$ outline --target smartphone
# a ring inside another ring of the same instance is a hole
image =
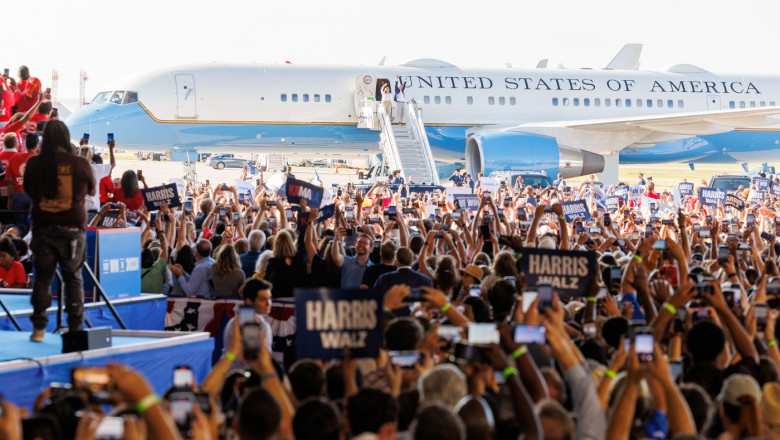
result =
[[[514,329],[514,342],[524,344],[544,344],[546,341],[546,330],[543,326],[523,325],[516,325]]]
[[[678,361],[669,361],[668,364],[669,364],[670,374],[674,382],[678,382],[681,378],[682,373],[683,369],[682,366],[682,362]]]
[[[586,338],[594,338],[597,334],[597,332],[596,323],[591,321],[592,322],[585,322],[583,325],[583,333]],[[598,312],[597,311],[594,307],[594,312]]]
[[[755,219],[754,214],[747,214],[746,219],[746,225],[748,226],[752,226],[754,225],[754,221]]]
[[[397,214],[397,208],[395,205],[391,205],[389,206],[388,206],[386,211],[386,215],[391,216],[393,216]]]
[[[102,419],[97,427],[93,438],[96,440],[122,440],[124,437],[124,419],[121,417],[115,417],[107,416]]]
[[[540,313],[544,313],[544,309],[552,307],[552,286],[549,284],[537,284],[536,288],[538,297],[538,309]]]
[[[698,232],[698,237],[701,238],[711,238],[711,231],[708,229],[700,229]]]
[[[581,221],[579,221],[575,223],[575,230],[577,234],[579,234],[583,233],[583,226]]]
[[[480,284],[472,284],[470,286],[468,294],[472,297],[480,297],[481,295],[481,289]]]
[[[601,234],[602,231],[601,227],[590,227],[589,230],[590,233],[597,234]]]
[[[516,277],[514,276],[506,276],[505,275],[504,280],[509,281],[515,288],[516,286]]]
[[[96,404],[112,404],[113,400],[109,392],[109,385],[111,381],[110,377],[106,368],[102,367],[77,367],[72,369],[71,374],[71,382],[75,388],[87,391],[89,402]]]
[[[731,307],[741,307],[741,290],[737,288],[731,288],[727,289],[723,289],[723,294],[728,306]]]
[[[184,438],[193,438],[192,423],[194,417],[193,406],[195,402],[192,393],[174,393],[169,396],[169,408],[171,416],[180,432]]]
[[[713,289],[709,282],[699,282],[694,285],[694,289],[696,292],[696,297],[699,298],[703,296],[706,297],[713,293]]]
[[[619,288],[622,277],[622,271],[620,267],[611,267],[609,274],[610,277],[609,282],[609,286],[615,288]]]
[[[277,225],[277,220],[275,216],[271,216],[273,217],[269,217],[268,221],[269,227],[270,228],[275,228]]]
[[[654,231],[652,230],[654,229],[652,225],[646,225],[645,230],[645,236],[647,237],[652,236]]]
[[[603,217],[604,222],[604,226],[607,227],[611,224],[611,218],[609,213],[605,213]]]
[[[423,291],[419,288],[411,288],[410,290],[410,294],[405,297],[404,300],[406,302],[424,302],[425,300],[423,296],[422,297]]]
[[[643,224],[644,222],[645,221],[641,218],[635,218],[634,223],[637,225]]]
[[[114,133],[108,133],[107,136],[107,141],[110,142],[114,142]]]
[[[488,201],[492,200],[491,199],[491,193],[489,192],[484,192],[483,195],[483,200]]]
[[[489,224],[481,224],[479,228],[479,237],[480,237],[487,240],[490,236],[490,228]]]
[[[500,343],[500,337],[495,323],[469,323],[467,329],[468,340],[469,344],[483,344]]]
[[[255,323],[242,325],[241,329],[244,351],[243,355],[246,360],[255,360],[259,358],[262,329],[260,325]]]
[[[462,328],[457,326],[447,325],[440,325],[437,331],[437,333],[441,338],[451,342],[458,342],[461,338],[461,334]]]
[[[88,142],[90,137],[90,134],[88,133],[84,133],[83,136],[83,140],[86,142]]]
[[[473,363],[471,362],[483,363],[487,361],[484,353],[485,347],[474,345],[461,341],[456,344],[453,354],[454,358],[460,363]]]
[[[636,352],[640,362],[647,363],[653,359],[654,342],[654,338],[652,329],[648,327],[640,327],[635,329],[634,334],[634,343]]]
[[[392,364],[408,369],[414,368],[416,363],[418,363],[420,358],[420,353],[417,351],[389,351],[390,359]]]
[[[652,247],[652,249],[657,250],[666,250],[667,248],[665,239],[660,239],[656,240]]]
[[[173,387],[179,389],[184,389],[191,390],[193,386],[194,382],[194,378],[192,370],[189,366],[181,365],[174,367],[173,376]]]
[[[768,314],[769,309],[767,303],[756,303],[754,306],[754,318],[756,319],[757,327],[757,331],[761,332],[765,331]]]
[[[522,208],[518,208],[517,212],[517,216],[519,221],[525,221],[527,217],[526,218],[526,213],[524,208],[520,207]]]
[[[414,208],[403,208],[402,211],[403,214],[413,214],[414,212]]]
[[[237,212],[233,214],[233,220],[234,222],[238,222],[240,219],[240,213],[237,213]]]
[[[718,249],[718,262],[721,264],[726,263],[728,262],[729,252],[729,248],[726,246],[720,246]]]
[[[3,72],[4,77],[5,76],[9,76],[10,72],[11,71],[7,68],[5,68]]]
[[[538,295],[536,291],[526,291],[522,293],[522,308],[524,314],[529,310],[531,305]]]
[[[221,207],[219,211],[220,218],[226,216],[226,213],[227,211],[225,207]]]
[[[254,307],[250,306],[241,306],[239,309],[239,326],[242,327],[246,324],[251,324],[256,323],[255,316],[256,313]]]
[[[239,202],[244,202],[245,200],[245,194],[243,193],[239,193]]]

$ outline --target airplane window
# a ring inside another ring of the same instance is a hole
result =
[[[684,106],[684,101],[682,100],[678,100],[678,108],[683,108]]]
[[[489,106],[490,105],[494,105],[495,103],[495,98],[491,96],[488,99]]]
[[[627,107],[631,107],[632,103],[631,99],[626,99],[625,102],[625,106]]]
[[[472,105],[473,103],[473,97],[469,96],[468,98],[467,96],[467,103],[468,105]]]
[[[745,108],[745,101],[740,101],[739,106],[739,108]]]
[[[596,107],[600,107],[601,103],[600,98],[595,98],[594,100],[594,104]]]
[[[434,103],[437,104],[441,104],[441,97],[439,96],[435,96],[434,99]]]
[[[514,97],[510,97],[510,105],[516,105],[516,98]]]
[[[430,104],[430,98],[429,96],[425,96],[424,99],[424,103],[426,104]]]
[[[306,94],[301,95],[303,96],[303,102],[309,102],[309,96],[310,95]]]
[[[657,107],[659,108],[663,108],[663,100],[659,99],[657,101]]]
[[[583,102],[584,106],[590,106],[590,98],[584,98]]]
[[[314,94],[313,96],[314,102],[320,102],[320,95],[318,94]]]
[[[615,106],[617,107],[621,107],[622,103],[622,100],[620,99],[615,99]]]
[[[750,101],[750,107],[752,108],[756,106],[755,103],[755,101]]]
[[[667,107],[669,108],[673,108],[674,106],[674,104],[673,100],[667,100]]]
[[[297,102],[298,100],[298,95],[296,94],[291,94],[291,98],[292,102]]]
[[[283,102],[287,102],[287,94],[281,94],[281,101]]]
[[[573,105],[575,106],[579,106],[580,102],[579,103],[579,98],[573,98]]]
[[[558,106],[558,99],[559,98],[555,97],[553,99],[552,97],[552,102],[553,106]]]
[[[652,99],[647,99],[647,106],[648,108],[652,108],[653,107],[653,103]]]
[[[761,101],[760,103],[760,107],[764,107],[766,106],[765,101]]]
[[[730,101],[729,104],[729,108],[732,109],[736,108],[735,101]]]
[[[122,104],[122,103],[124,96],[124,91],[115,91],[109,100],[111,103],[118,104]]]
[[[330,103],[331,101],[331,96],[330,94],[326,94],[325,97],[325,101],[326,103]]]
[[[569,103],[569,98],[563,98],[563,106],[569,106],[570,102]]]
[[[452,103],[452,100],[450,96],[446,96],[445,99],[445,103],[449,105],[450,104]]]
[[[610,107],[611,105],[611,99],[607,98],[604,101],[605,108],[606,107]]]
[[[125,98],[123,104],[125,104],[134,103],[138,101],[137,92],[129,91],[127,92],[126,93]]]
[[[112,93],[112,91],[103,91],[105,92],[100,92],[93,98],[91,102],[94,103],[107,102]]]
[[[769,104],[771,106],[775,106],[775,102],[774,101],[770,101]]]
[[[636,102],[636,106],[640,108],[643,106],[643,101],[641,99],[637,99]]]
[[[505,105],[506,102],[505,97],[499,97],[499,104],[501,105]]]

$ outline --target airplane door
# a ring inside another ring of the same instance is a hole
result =
[[[175,79],[177,90],[177,118],[192,119],[197,118],[196,107],[196,90],[194,80],[194,76],[191,74],[176,74]]]
[[[720,110],[721,108],[721,103],[720,96],[716,95],[707,95],[707,109],[710,110]]]

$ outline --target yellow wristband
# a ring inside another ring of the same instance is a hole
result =
[[[226,352],[225,357],[231,361],[235,361],[236,360],[236,356],[235,354],[230,352]]]
[[[512,375],[519,375],[519,371],[514,367],[509,367],[505,368],[502,373],[502,374],[505,379]]]
[[[528,352],[528,349],[526,345],[521,345],[520,347],[515,350],[512,354],[512,357],[516,359],[522,356]]]
[[[592,296],[586,298],[587,302],[597,302],[597,298]]]
[[[612,379],[614,379],[615,378],[617,373],[614,371],[610,369],[606,369],[604,373],[605,375],[606,376]]]
[[[642,257],[636,254],[634,254],[633,257],[633,259],[638,260],[636,261],[641,262],[643,261]]]
[[[677,309],[673,306],[667,302],[665,302],[663,306],[664,308],[672,314],[676,314]]]
[[[450,302],[448,302],[440,309],[441,313],[445,313],[452,307],[452,303]]]
[[[773,340],[769,340],[766,345],[769,347],[776,346],[777,344],[777,340],[775,339],[771,339]]]
[[[139,412],[143,413],[155,405],[160,402],[160,398],[154,393],[151,393],[139,401],[136,407]]]

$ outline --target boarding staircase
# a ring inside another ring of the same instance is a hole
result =
[[[267,155],[266,166],[266,170],[272,172],[286,167],[287,164],[282,154],[271,154]]]
[[[424,183],[429,184],[439,185],[439,178],[434,159],[430,147],[422,118],[422,111],[414,100],[407,102],[405,120],[405,125],[393,125],[382,104],[378,102],[367,100],[362,113],[372,112],[375,117],[373,124],[369,123],[367,128],[377,129],[381,130],[379,145],[383,154],[383,166],[387,166],[391,170],[399,170],[407,183],[412,179],[414,183],[420,184]]]

